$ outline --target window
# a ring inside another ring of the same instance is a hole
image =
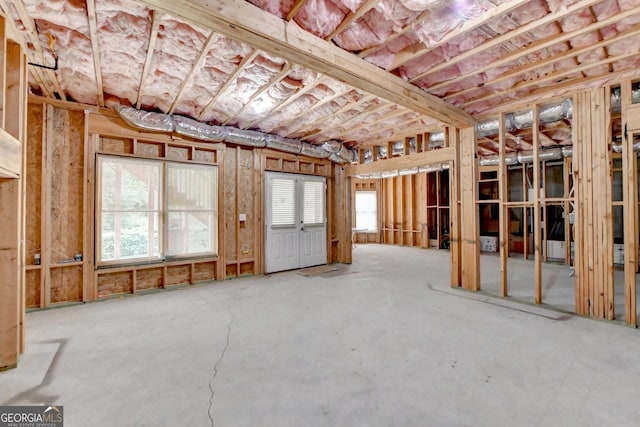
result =
[[[105,156],[99,156],[97,164],[98,181],[97,206],[97,264],[121,264],[137,262],[159,261],[166,257],[205,255],[215,255],[217,250],[217,167],[211,166]]]
[[[365,229],[368,231],[377,231],[377,196],[376,191],[355,191],[355,208],[356,214],[355,227],[358,229]]]
[[[217,183],[216,182],[216,169],[210,166],[175,163],[167,163],[167,197],[168,233],[166,254],[170,256],[189,255],[216,252],[214,233],[216,229],[217,220],[215,212]]]

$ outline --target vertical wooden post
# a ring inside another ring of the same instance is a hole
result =
[[[624,130],[622,136],[623,149],[622,153],[623,165],[623,202],[624,216],[624,278],[625,322],[632,325],[637,326],[637,315],[636,274],[638,266],[638,205],[636,157],[633,148],[634,133],[638,133],[639,129],[627,129],[628,112],[627,110],[631,103],[631,81],[627,80],[622,83],[621,89],[622,107],[622,126]]]
[[[94,273],[95,259],[95,225],[95,173],[96,151],[99,140],[99,135],[95,134],[89,134],[88,123],[88,118],[89,112],[85,112],[85,126],[84,157],[83,214],[84,229],[83,242],[83,302],[95,300],[97,297],[97,292]]]
[[[25,310],[21,300],[20,271],[21,265],[19,253],[20,227],[19,215],[21,198],[20,189],[21,183],[19,179],[9,178],[0,178],[0,222],[4,230],[0,235],[0,371],[17,366],[18,356],[20,352],[21,344],[20,340],[21,334],[20,328],[21,310]]]
[[[540,151],[539,134],[538,106],[534,105],[532,113],[533,115],[533,169],[533,205],[534,243],[534,302],[539,305],[542,301],[541,254],[541,219],[540,210],[541,206],[540,199],[540,170],[539,149]]]
[[[450,194],[449,198],[450,214],[450,225],[449,223],[450,239],[451,267],[451,287],[458,287],[462,286],[461,221],[460,196],[460,177],[461,173],[460,154],[460,139],[459,130],[455,128],[447,129],[447,131],[453,133],[454,161],[450,163]],[[429,237],[427,228],[426,233],[427,246],[429,244]]]
[[[470,127],[462,130],[462,137],[460,143],[460,168],[461,235],[462,285],[466,290],[480,291],[480,276],[478,236],[479,219],[476,207],[478,176],[476,156],[476,136],[475,127]]]
[[[225,238],[225,178],[224,163],[227,149],[225,147],[221,147],[216,153],[216,158],[218,166],[217,176],[218,186],[217,185],[218,191],[217,197],[218,201],[217,211],[218,219],[218,236],[217,259],[215,273],[215,280],[219,281],[224,280],[226,273],[226,258],[224,248],[221,248],[221,242],[224,246]],[[166,266],[165,268],[165,278],[166,276]]]
[[[500,272],[501,296],[505,297],[508,295],[507,270],[507,265],[509,242],[509,213],[508,208],[505,204],[508,200],[507,175],[507,166],[505,163],[506,146],[505,145],[505,116],[502,112],[499,116],[499,167],[498,171],[499,199],[499,224],[500,228],[499,232],[500,240],[499,246],[500,250]]]

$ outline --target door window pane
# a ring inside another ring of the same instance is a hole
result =
[[[304,181],[303,190],[303,197],[304,201],[303,212],[303,220],[305,225],[320,224],[324,224],[324,182],[314,181]]]
[[[280,226],[288,225],[293,226],[295,225],[295,180],[291,179],[285,179],[273,178],[272,181],[271,206],[271,225]]]

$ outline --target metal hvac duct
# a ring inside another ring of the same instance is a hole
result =
[[[281,151],[297,154],[301,153],[301,145],[300,141],[295,140],[286,138],[276,135],[266,135],[266,146],[269,148]]]
[[[322,144],[322,148],[329,153],[329,158],[330,160],[338,163],[353,162],[355,161],[357,157],[355,151],[351,150],[346,147],[341,143],[337,141],[327,141]]]
[[[614,144],[616,143],[612,144],[612,151],[617,153],[621,153],[623,149],[623,145],[621,143],[619,144]],[[637,153],[638,152],[640,151],[640,141],[633,143],[633,151]]]
[[[571,119],[573,112],[572,99],[567,99],[561,102],[544,106],[540,108],[538,115],[539,122],[545,124],[554,122],[565,119]],[[505,130],[509,132],[519,129],[525,129],[533,126],[533,112],[530,110],[525,112],[510,113],[505,115]],[[499,119],[491,119],[478,123],[476,126],[477,136],[482,137],[497,135],[499,132]]]
[[[175,127],[172,116],[164,114],[139,110],[132,107],[117,105],[114,108],[125,121],[132,126],[145,130],[165,132],[172,132]]]
[[[210,126],[189,118],[181,116],[174,116],[175,129],[176,133],[186,136],[210,142],[223,142],[226,138],[227,132],[227,128],[220,126]]]
[[[479,159],[479,165],[484,166],[495,166],[500,164],[500,159],[498,155],[492,155],[490,156],[486,156]],[[515,165],[518,161],[518,157],[516,153],[506,153],[504,159],[506,165]]]
[[[117,104],[114,109],[131,126],[146,130],[164,132],[173,132],[200,140],[212,142],[224,142],[260,148],[267,147],[281,151],[297,154],[301,154],[317,158],[328,158],[332,161],[341,164],[356,160],[355,152],[345,147],[342,143],[335,141],[330,141],[321,145],[310,144],[302,141],[251,130],[244,130],[229,126],[216,126],[205,124],[189,118],[145,111]]]
[[[621,88],[616,88],[612,91],[611,98],[611,112],[620,112],[621,110],[622,99],[621,98]],[[640,103],[640,88],[636,88],[631,91],[632,98],[631,102],[634,104]]]
[[[538,157],[540,161],[545,161],[561,159],[562,157],[562,150],[559,148],[551,148],[553,149],[541,150]],[[521,151],[517,153],[518,162],[523,164],[526,163],[530,163],[534,161],[533,151]]]

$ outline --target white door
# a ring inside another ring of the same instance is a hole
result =
[[[326,181],[323,177],[267,172],[266,177],[265,201],[266,225],[266,273],[324,264],[327,262],[326,237]]]

